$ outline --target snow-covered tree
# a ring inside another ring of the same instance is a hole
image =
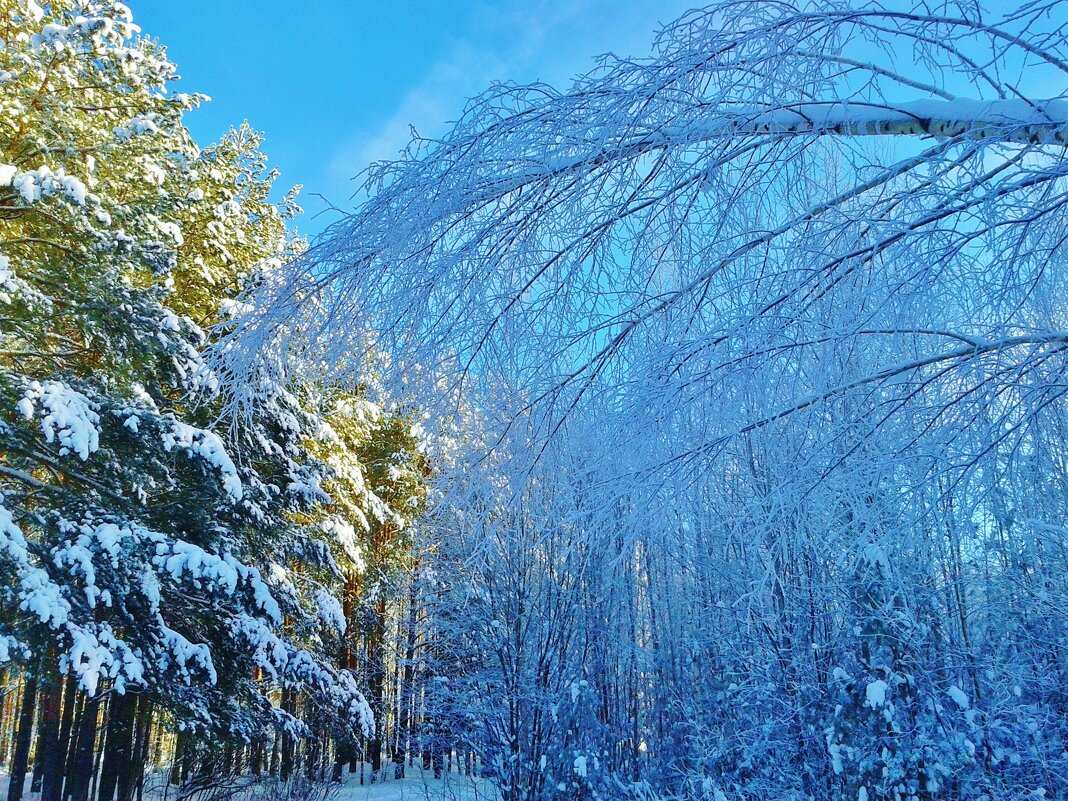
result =
[[[517,660],[550,649],[549,684],[579,677],[590,654],[607,642],[601,675],[627,675],[634,704],[601,705],[598,719],[634,771],[663,793],[720,798],[906,797],[938,792],[949,798],[1050,796],[1068,784],[1062,741],[1068,715],[1056,679],[1066,627],[1050,616],[1064,595],[1063,447],[1068,159],[1068,14],[1062,1],[991,10],[981,4],[741,2],[691,12],[659,33],[650,59],[606,59],[567,89],[499,84],[477,98],[441,140],[417,140],[395,161],[370,167],[362,205],[261,292],[233,330],[226,370],[247,375],[261,353],[308,353],[341,367],[372,341],[395,359],[394,381],[428,405],[460,388],[489,428],[490,451],[472,446],[444,497],[457,505],[451,543],[471,575],[469,631],[486,633],[478,652],[509,657],[484,677],[492,688],[525,677],[483,709],[504,722],[496,741],[516,750],[499,768],[503,787],[527,786],[543,751],[533,731],[538,673],[516,670]],[[523,593],[573,602],[559,624],[526,624]],[[574,493],[529,528],[532,498],[561,481]],[[588,574],[578,553],[596,553],[607,606],[580,591]],[[867,656],[876,638],[918,636],[914,649]],[[855,748],[837,775],[834,748]],[[939,770],[959,770],[959,783],[935,779]],[[526,637],[502,650],[513,625]],[[899,600],[917,613],[894,617]]]
[[[325,769],[334,743],[355,743],[377,731],[357,673],[338,661],[348,621],[339,600],[346,576],[382,529],[400,530],[421,511],[423,471],[408,417],[376,406],[357,385],[258,382],[256,414],[235,422],[221,420],[221,379],[204,357],[205,348],[242,308],[238,293],[269,281],[304,244],[287,230],[286,220],[298,211],[293,191],[276,204],[269,199],[276,174],[267,170],[259,136],[245,125],[203,150],[190,138],[182,116],[202,98],[172,93],[176,73],[159,43],[140,36],[125,5],[111,0],[0,3],[0,313],[0,572],[0,662],[19,667],[23,690],[9,798],[20,798],[33,733],[38,735],[34,767],[46,799],[86,798],[94,770],[99,799],[129,798],[153,748],[175,751],[177,777],[232,772],[247,751],[246,766],[285,774],[296,769],[297,751],[309,774]],[[374,550],[377,568],[396,556],[399,540]],[[264,764],[279,740],[281,763]]]

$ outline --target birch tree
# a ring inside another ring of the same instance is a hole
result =
[[[531,651],[557,638],[555,682],[593,670],[602,688],[628,663],[635,704],[599,706],[600,760],[616,793],[661,792],[685,797],[812,798],[1038,797],[1068,785],[1061,739],[1068,717],[1062,686],[1065,625],[1051,611],[1064,603],[1063,445],[1068,157],[1068,10],[1063,2],[1033,2],[994,14],[979,4],[725,2],[687,15],[659,32],[649,59],[606,58],[567,89],[499,84],[475,99],[441,140],[415,140],[397,160],[367,169],[360,206],[290,267],[236,327],[224,371],[248,375],[260,351],[309,353],[340,368],[370,340],[393,358],[395,380],[439,412],[461,391],[488,427],[488,446],[473,450],[452,488],[481,476],[495,501],[486,508],[458,490],[455,543],[473,559],[497,552],[496,578],[519,556],[532,560],[528,586],[578,587],[584,573],[575,555],[591,547],[617,569],[605,614],[593,614],[597,596],[569,595],[584,611],[532,635]],[[539,753],[525,728],[510,737],[513,770],[559,772],[565,755]],[[531,498],[563,475],[575,494],[530,536]],[[473,542],[471,516],[494,533],[514,520],[516,541],[571,543],[555,552]],[[524,616],[480,602],[467,609],[471,631],[523,626]],[[516,681],[488,719],[538,699]],[[570,775],[559,792],[596,792]],[[621,620],[634,621],[628,635],[603,636]],[[486,576],[474,580],[485,600],[494,586]],[[507,688],[509,664],[491,677]]]
[[[264,315],[246,321],[253,342],[322,296],[330,305],[309,337],[330,332],[326,355],[340,363],[366,325],[379,334],[378,347],[458,380],[501,373],[549,434],[593,392],[618,391],[630,414],[649,409],[690,409],[728,392],[730,383],[838,343],[858,341],[883,356],[876,369],[838,385],[809,379],[768,408],[752,408],[681,447],[678,456],[700,460],[724,438],[847,394],[859,395],[896,381],[928,381],[994,363],[992,381],[1005,369],[1038,369],[1064,345],[1056,323],[1023,306],[1024,299],[1055,298],[1061,231],[1066,125],[1063,5],[1039,2],[990,21],[976,4],[949,4],[938,15],[916,8],[739,2],[692,13],[661,31],[650,60],[607,60],[564,93],[545,86],[497,86],[471,102],[456,126],[440,141],[415,140],[399,161],[371,166],[365,177],[366,202],[295,266]],[[814,319],[819,302],[838,309],[839,320]],[[859,281],[869,280],[863,309],[854,302]]]

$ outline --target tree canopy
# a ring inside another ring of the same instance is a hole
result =
[[[543,435],[552,432],[582,404],[596,405],[611,394],[615,434],[700,410],[704,433],[686,437],[674,457],[699,461],[729,436],[845,395],[865,395],[897,383],[926,385],[1008,359],[1023,370],[1060,351],[1064,336],[1026,303],[1057,292],[1055,272],[1043,267],[1060,258],[1066,125],[1064,35],[1054,3],[1029,4],[993,20],[974,4],[954,4],[938,13],[869,5],[730,2],[692,13],[661,31],[651,59],[606,61],[564,93],[545,86],[498,86],[472,101],[461,119],[441,141],[416,140],[400,160],[371,167],[366,174],[366,202],[303,257],[247,325],[250,342],[271,341],[277,324],[323,301],[329,310],[306,330],[329,335],[324,357],[335,364],[372,329],[382,350],[421,367],[431,379],[497,381],[522,397],[511,413],[532,412]],[[826,352],[859,345],[876,357],[869,372],[844,375],[810,366]],[[763,399],[737,399],[739,388],[770,373],[805,377]],[[304,346],[283,333],[282,347]]]
[[[634,797],[856,798],[993,797],[1060,792],[1067,770],[1056,740],[1065,729],[1065,697],[1047,664],[1065,645],[1054,608],[1064,600],[1063,444],[1068,157],[1068,29],[1063,2],[1036,2],[994,13],[981,4],[725,2],[690,13],[660,31],[649,59],[606,58],[568,89],[500,84],[479,95],[440,140],[416,139],[398,159],[368,168],[358,208],[291,265],[233,330],[233,375],[248,374],[260,351],[308,352],[344,373],[346,357],[369,341],[392,357],[394,380],[439,415],[479,421],[434,518],[442,555],[455,560],[456,574],[433,585],[464,657],[481,666],[451,688],[480,710],[471,726],[507,798]]]
[[[159,42],[141,36],[125,5],[111,0],[35,2],[0,2],[0,574],[0,662],[20,703],[9,763],[11,801],[20,797],[32,744],[34,770],[48,799],[89,797],[129,799],[150,761],[174,760],[179,778],[222,780],[246,754],[259,772],[279,743],[272,770],[286,778],[300,760],[309,774],[323,771],[337,749],[375,737],[383,700],[368,689],[367,671],[342,658],[369,630],[341,600],[399,596],[400,535],[373,549],[385,532],[402,532],[423,504],[426,467],[406,409],[370,398],[371,371],[348,383],[329,380],[259,385],[257,413],[232,425],[221,417],[221,382],[204,353],[240,308],[239,293],[266,281],[305,246],[286,224],[298,211],[295,188],[276,202],[260,135],[245,124],[204,149],[193,142],[183,117],[204,98],[172,92],[177,75]],[[367,584],[361,593],[346,588],[354,574]]]
[[[365,171],[356,210],[307,247],[292,228],[297,191],[278,196],[257,132],[243,125],[206,148],[192,141],[183,116],[204,98],[175,93],[176,69],[115,0],[0,0],[0,700],[0,752],[9,767],[9,801],[20,801],[30,765],[43,801],[128,801],[155,765],[187,797],[238,792],[299,796],[293,777],[398,779],[419,757],[427,778],[480,772],[503,801],[725,799],[871,801],[1061,798],[1068,783],[1068,547],[1068,381],[1068,19],[1063,1],[1037,0],[993,13],[980,3],[719,2],[662,28],[647,59],[605,58],[566,89],[498,83],[471,101],[450,132]]]

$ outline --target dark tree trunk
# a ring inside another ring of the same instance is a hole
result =
[[[359,577],[351,573],[346,579],[343,594],[343,612],[346,622],[346,632],[343,643],[344,647],[340,668],[351,671],[356,668],[357,660],[354,650],[357,642],[355,634],[358,630],[359,624],[356,613],[359,590]],[[339,742],[337,746],[337,762],[335,768],[335,774],[340,782],[340,772],[344,763],[348,762],[348,770],[351,775],[358,770],[359,755],[356,746],[349,742]]]
[[[444,744],[440,738],[436,737],[432,746],[432,760],[433,774],[435,779],[440,779],[443,773],[445,764],[445,749]]]
[[[293,736],[287,733],[283,733],[282,738],[280,765],[280,778],[286,782],[292,774],[295,756],[295,742]],[[291,715],[296,713],[296,691],[288,688],[282,691],[282,709]]]
[[[335,759],[333,776],[335,781],[341,781],[346,765],[350,774],[355,773],[357,769],[358,759],[358,752],[356,747],[352,742],[340,741],[336,743]]]
[[[74,772],[76,765],[77,751],[85,708],[86,699],[84,693],[79,691],[75,682],[74,690],[70,695],[69,701],[65,701],[64,720],[67,714],[67,704],[69,703],[71,716],[70,725],[67,731],[64,760],[64,771],[66,778],[63,793],[63,798],[71,798],[71,786],[74,781]]]
[[[130,778],[136,699],[128,694],[113,694],[109,704],[105,752],[100,775],[98,797],[99,801],[113,801],[117,791],[121,793],[125,790],[126,795],[120,795],[119,801],[129,801]]]
[[[252,774],[259,775],[263,773],[264,765],[264,753],[265,747],[263,742],[257,742],[252,745],[251,763],[250,768]]]
[[[233,744],[229,742],[224,744],[223,751],[223,775],[230,775],[233,773],[234,759],[234,751]]]
[[[180,782],[184,784],[192,777],[196,746],[192,733],[186,732],[183,735],[183,748],[182,753]]]
[[[335,758],[332,773],[332,780],[339,783],[342,779],[344,767],[346,761],[346,755],[344,752],[342,744],[338,743],[336,747]]]
[[[314,740],[307,744],[305,751],[305,774],[308,779],[313,781],[317,778],[317,774],[321,752],[321,739],[317,736]]]
[[[369,634],[367,650],[368,678],[371,708],[376,723],[374,736],[368,740],[369,756],[372,771],[371,780],[372,784],[379,778],[383,760],[383,748],[385,736],[384,725],[385,657],[384,650],[386,606],[384,597],[377,602],[374,617]]]
[[[140,795],[140,790],[144,783],[144,775],[148,759],[151,725],[153,709],[148,699],[143,696],[137,701],[133,743],[125,769],[120,771],[119,784],[119,794],[121,801],[126,801]]]
[[[104,717],[105,724],[104,737],[102,744],[102,763],[97,781],[96,794],[99,801],[113,801],[117,783],[118,730],[119,708],[121,701],[119,696],[113,694],[109,701]]]
[[[56,685],[57,696],[62,689],[62,710],[56,735],[48,746],[42,791],[42,801],[61,801],[64,782],[67,774],[66,767],[70,744],[77,687],[76,677],[71,671],[62,685],[57,678]]]
[[[72,761],[68,769],[69,782],[67,782],[66,797],[72,801],[87,801],[94,764],[95,745],[100,704],[100,700],[87,697],[84,703],[77,728],[77,739]]]
[[[102,766],[103,758],[106,752],[106,730],[100,733],[99,748],[94,747],[93,767],[90,773],[90,780],[88,795],[89,798],[95,799],[99,788],[101,770]],[[106,727],[108,712],[108,706],[102,706],[104,718],[103,722]]]
[[[64,753],[64,766],[66,766],[66,755],[70,750],[75,714],[80,700],[77,679],[72,671],[67,677],[64,688],[63,703],[59,737],[61,748]]]
[[[61,707],[63,688],[63,683],[58,674],[50,674],[43,680],[39,712],[38,733],[32,788],[34,792],[42,792],[42,801],[59,801],[63,775],[63,761],[59,742]]]
[[[38,688],[38,679],[36,673],[32,673],[25,678],[14,751],[9,776],[8,801],[21,801],[27,771]]]
[[[216,775],[219,769],[219,757],[214,748],[209,747],[204,753],[203,757],[200,764],[199,775],[203,777],[212,777]]]
[[[414,696],[414,666],[416,635],[416,610],[415,571],[413,571],[409,590],[405,656],[400,698],[400,713],[398,743],[394,759],[396,765],[395,778],[400,779],[405,777],[405,753],[413,747],[412,724]]]
[[[169,777],[169,784],[178,786],[182,783],[181,767],[187,735],[183,732],[179,732],[176,738],[174,755]]]

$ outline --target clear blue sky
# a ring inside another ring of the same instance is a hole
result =
[[[696,4],[677,0],[308,0],[131,0],[130,6],[144,33],[159,39],[180,69],[180,91],[207,93],[214,100],[189,115],[188,123],[201,145],[217,138],[230,126],[246,120],[266,134],[265,151],[282,173],[279,185],[305,184],[305,217],[297,227],[312,235],[337,217],[329,212],[313,217],[326,206],[310,195],[320,193],[337,206],[347,208],[354,187],[350,179],[372,160],[391,157],[407,142],[410,125],[426,136],[441,133],[447,120],[456,119],[466,100],[494,80],[543,81],[560,86],[591,67],[596,54],[647,55],[655,29]]]

